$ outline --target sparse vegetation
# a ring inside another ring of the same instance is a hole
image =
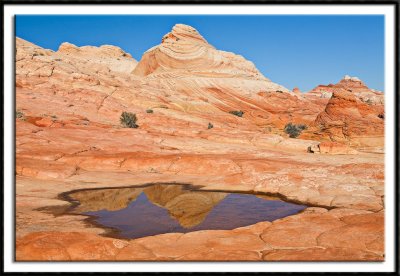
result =
[[[243,111],[229,111],[229,113],[239,117],[242,117],[244,113]]]
[[[384,114],[378,114],[378,117],[384,120]]]
[[[152,109],[148,109],[147,108],[146,113],[153,113],[153,110]]]
[[[364,101],[366,104],[370,105],[374,104],[373,103],[371,99],[366,99],[368,100]]]
[[[277,93],[282,93],[284,92],[280,90],[276,90]]]
[[[291,138],[295,138],[299,136],[303,130],[304,130],[308,128],[306,125],[302,124],[295,124],[289,123],[287,124],[286,124],[284,129],[285,133],[289,134],[290,139]]]
[[[209,129],[213,128],[213,124],[212,123],[208,123],[208,129]]]
[[[22,111],[18,110],[16,110],[15,115],[17,119],[25,120],[23,119],[25,119],[25,115]]]
[[[138,125],[136,124],[137,118],[136,119],[136,114],[123,111],[120,117],[120,122],[124,127],[131,128],[138,128]]]
[[[301,130],[306,130],[308,128],[307,125],[303,124],[298,124],[297,127]]]

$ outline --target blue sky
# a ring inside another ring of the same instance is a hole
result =
[[[235,16],[226,15],[214,16],[205,15],[187,16],[172,15],[158,16],[145,15],[133,16],[129,15],[123,16],[59,16],[25,15],[16,17],[16,35],[42,47],[57,50],[61,42],[69,42],[78,46],[91,45],[98,46],[107,44],[119,46],[138,60],[147,49],[160,43],[163,35],[170,31],[174,24],[181,23],[193,26],[217,49],[234,52],[253,62],[262,73],[273,81],[291,89],[297,86],[303,91],[307,91],[320,84],[336,83],[346,74],[359,77],[371,88],[384,90],[384,16],[330,16],[283,16],[279,15]]]

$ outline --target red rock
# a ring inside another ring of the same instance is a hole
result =
[[[382,147],[383,143],[384,127],[382,119],[378,117],[379,108],[372,107],[360,101],[352,92],[344,91],[340,91],[334,92],[324,111],[319,114],[315,121],[315,125],[319,131],[319,135],[328,137],[331,141],[344,143],[358,147],[369,146]]]
[[[375,254],[371,252],[354,249],[344,248],[331,248],[311,247],[313,248],[301,249],[292,249],[272,250],[264,252],[263,259],[267,261],[307,261],[311,260],[318,261],[361,261],[365,260],[376,261],[382,261],[383,257],[379,255]]]

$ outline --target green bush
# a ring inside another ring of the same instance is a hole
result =
[[[208,123],[208,129],[209,129],[213,128],[213,124],[212,123]]]
[[[148,109],[147,108],[146,113],[153,113],[153,110],[152,109]]]
[[[138,128],[138,125],[136,124],[137,118],[136,119],[136,114],[123,111],[120,118],[120,122],[124,127],[131,128]]]
[[[229,111],[229,113],[239,117],[242,117],[244,113],[244,112],[240,110],[241,111]]]
[[[302,124],[298,124],[298,125],[290,123],[289,123],[287,124],[286,124],[284,129],[285,133],[289,134],[290,139],[291,138],[295,138],[299,136],[303,130],[304,130],[308,128],[306,125]]]

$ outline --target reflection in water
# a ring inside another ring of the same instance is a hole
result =
[[[256,223],[262,221],[270,221],[302,211],[306,206],[284,202],[276,199],[270,200],[270,197],[258,196],[246,194],[200,191],[192,190],[190,186],[166,184],[156,184],[144,187],[89,190],[79,191],[69,194],[72,199],[80,202],[73,212],[94,216],[97,223],[106,227],[111,227],[119,230],[119,237],[128,238],[134,238],[172,232],[187,232],[210,229],[231,229]]]

